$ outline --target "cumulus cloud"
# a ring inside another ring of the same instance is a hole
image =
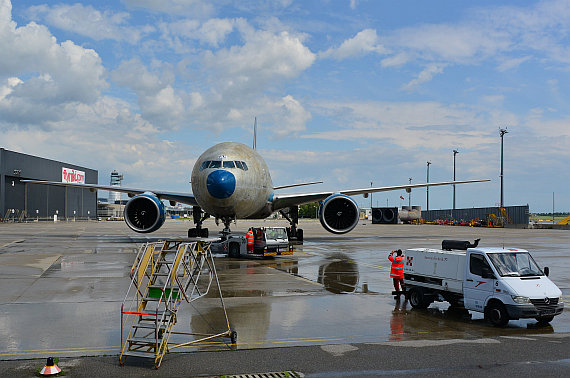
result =
[[[166,40],[175,50],[181,52],[189,50],[187,43],[188,40],[196,40],[203,44],[209,45],[213,47],[218,47],[234,29],[235,25],[240,20],[224,19],[219,19],[213,18],[202,23],[194,19],[186,19],[165,23],[161,23],[159,27],[162,33],[162,39]]]
[[[59,43],[46,27],[32,22],[24,26],[18,27],[11,17],[11,2],[3,0],[0,5],[0,76],[8,80],[3,86],[3,95],[0,101],[0,128],[5,124],[45,125],[47,121],[60,119],[64,111],[73,103],[93,103],[98,99],[103,89],[108,88],[104,77],[105,70],[98,54],[93,50],[83,48],[70,41]]]
[[[115,13],[108,11],[101,12],[90,5],[86,6],[78,3],[72,5],[62,4],[51,6],[45,5],[33,6],[28,9],[28,13],[30,18],[36,21],[41,20],[50,25],[63,30],[70,31],[97,40],[109,39],[119,41],[125,41],[132,44],[137,43],[145,35],[154,31],[154,27],[149,25],[135,26],[128,26],[129,13],[123,12],[119,12]]]
[[[158,137],[158,130],[138,114],[131,111],[128,103],[111,97],[102,97],[93,104],[73,104],[74,112],[68,112],[59,120],[52,123],[49,129],[33,130],[10,127],[2,130],[3,146],[8,149],[37,155],[64,161],[69,161],[99,170],[100,176],[106,178],[113,168],[125,173],[129,186],[149,187],[151,181],[154,182],[152,189],[189,190],[187,178],[195,159],[187,155],[188,146],[180,142],[165,140]],[[156,182],[168,182],[170,187],[157,187]]]
[[[155,61],[153,70],[137,58],[124,61],[110,74],[113,82],[133,90],[137,96],[141,113],[144,118],[164,129],[184,127],[206,127],[218,133],[225,129],[250,123],[254,115],[262,117],[276,136],[289,135],[304,130],[306,122],[312,118],[300,102],[292,96],[286,94],[279,97],[269,96],[268,92],[285,81],[296,78],[314,62],[315,56],[303,43],[302,36],[283,31],[278,33],[255,29],[243,19],[227,20],[213,19],[204,23],[186,21],[167,26],[161,26],[161,30],[168,31],[168,35],[201,40],[214,49],[203,52],[199,58],[189,58],[182,61],[175,70],[171,66]],[[223,40],[226,34],[236,30],[243,39],[243,44],[216,49],[215,45]],[[187,85],[179,85],[185,77],[191,78]]]
[[[130,59],[132,60],[122,62],[118,68],[111,73],[111,78],[118,84],[130,88],[137,94],[139,106],[143,117],[161,126],[161,128],[167,128],[183,120],[185,115],[185,105],[183,99],[184,94],[181,90],[180,93],[173,88],[174,76],[168,66],[161,67],[157,72],[150,72],[144,64],[138,59]]]
[[[318,55],[323,58],[331,58],[341,60],[353,57],[359,57],[371,53],[375,53],[382,54],[386,53],[386,49],[379,42],[376,30],[372,29],[365,29],[356,34],[354,37],[344,41],[338,48],[331,48]]]
[[[245,34],[245,44],[241,46],[233,46],[228,49],[224,48],[214,52],[209,51],[204,56],[204,64],[216,70],[224,76],[232,77],[231,81],[225,82],[229,86],[247,84],[254,81],[264,83],[268,80],[283,78],[292,78],[312,65],[316,56],[305,46],[300,38],[287,32],[283,32],[276,34],[269,32],[257,30]]]
[[[312,115],[302,106],[303,105],[290,94],[276,101],[266,100],[259,104],[259,108],[262,112],[262,116],[266,123],[272,124],[272,131],[277,138],[293,135],[305,131],[307,122],[311,121]]]

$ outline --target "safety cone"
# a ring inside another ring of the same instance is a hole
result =
[[[48,357],[47,360],[46,364],[42,369],[40,372],[41,375],[48,376],[57,374],[61,372],[61,370],[54,362],[53,357]]]

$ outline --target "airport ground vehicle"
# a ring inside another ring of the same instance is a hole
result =
[[[248,251],[247,246],[246,233],[230,233],[224,236],[221,241],[212,243],[212,247],[216,251],[222,251],[227,253],[229,257],[239,257],[240,255],[255,256],[293,255],[293,247],[289,240],[285,227],[254,227],[252,230],[254,234],[254,247],[253,251]]]
[[[484,313],[487,320],[495,326],[505,326],[510,319],[534,318],[540,323],[547,323],[562,312],[564,305],[561,299],[562,291],[548,278],[549,268],[540,269],[528,251],[517,248],[477,248],[478,240],[473,244],[463,241],[443,240],[442,249],[414,248],[405,251],[404,281],[411,305],[415,308],[427,308],[434,300],[447,300],[452,306],[465,307],[465,309]]]

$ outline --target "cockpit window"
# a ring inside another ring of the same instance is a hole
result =
[[[245,162],[241,161],[215,161],[209,160],[203,162],[200,167],[200,171],[201,171],[208,168],[211,169],[215,169],[223,167],[224,168],[237,168],[246,171],[248,170],[247,164]]]
[[[211,161],[204,161],[201,165],[200,170],[202,170],[206,169],[209,165]]]

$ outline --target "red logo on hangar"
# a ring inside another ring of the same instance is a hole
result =
[[[412,266],[413,258],[413,256],[406,256],[406,265],[408,266]]]

